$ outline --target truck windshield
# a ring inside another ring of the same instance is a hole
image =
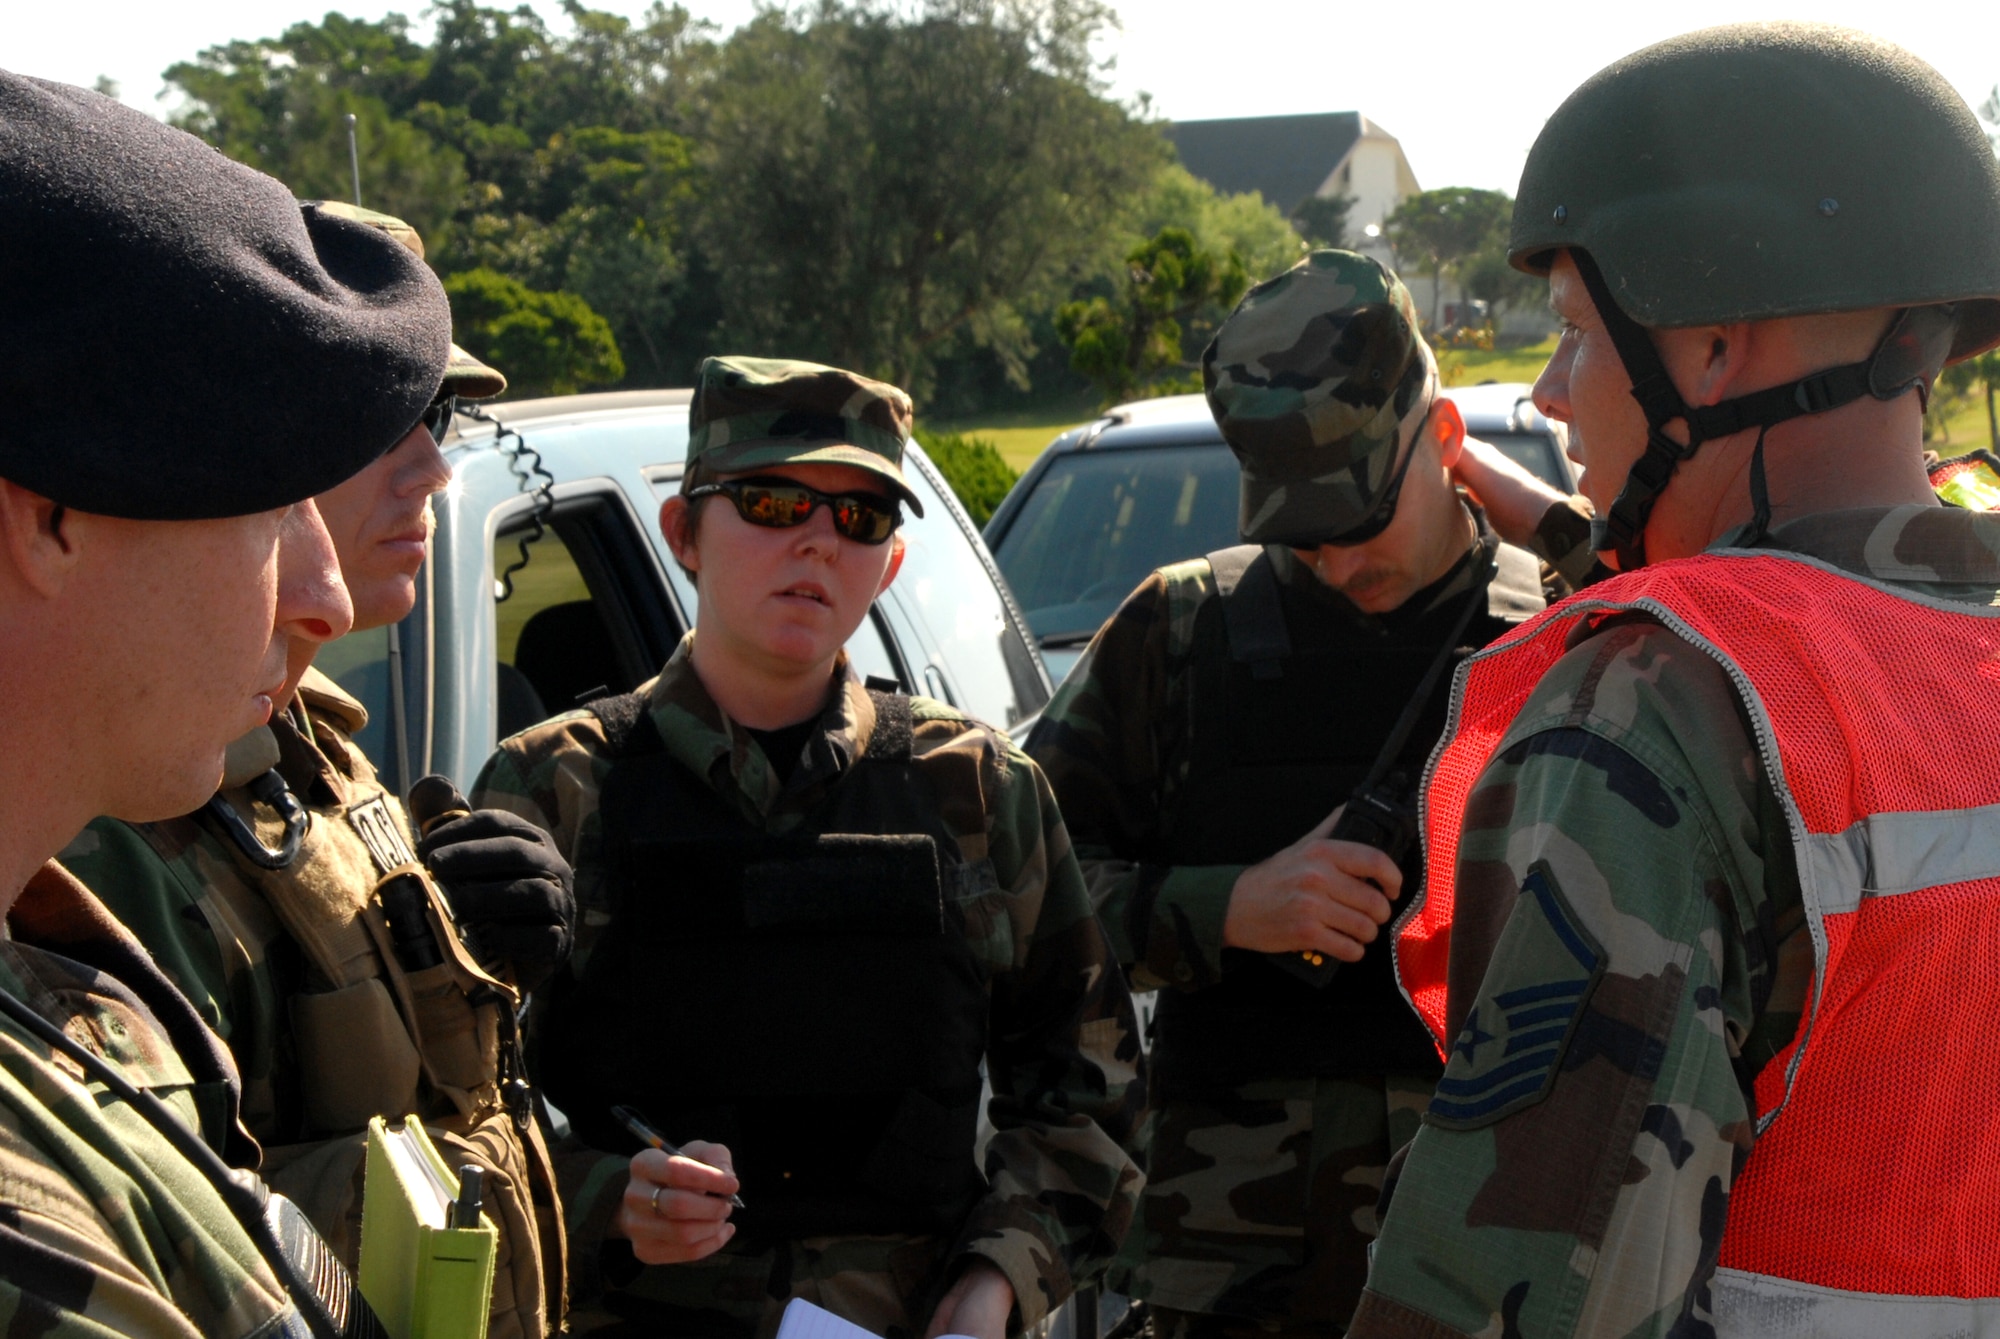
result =
[[[1211,444],[1074,452],[1051,462],[994,551],[996,559],[1044,648],[1083,644],[1151,570],[1237,544],[1238,469],[1228,447],[1219,440]]]
[[[1545,432],[1473,431],[1469,434],[1497,448],[1512,460],[1557,490],[1568,493],[1572,485],[1561,461],[1561,448],[1553,436]]]

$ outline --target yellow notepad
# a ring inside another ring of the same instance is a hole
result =
[[[392,1130],[378,1116],[369,1123],[358,1286],[392,1339],[485,1339],[495,1269],[496,1229],[484,1214],[477,1228],[446,1227],[459,1188],[457,1174],[443,1162],[414,1116]]]

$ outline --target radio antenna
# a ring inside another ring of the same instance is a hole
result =
[[[344,115],[344,119],[349,150],[354,200],[355,206],[360,207],[362,202],[357,139],[357,115],[351,112]]]

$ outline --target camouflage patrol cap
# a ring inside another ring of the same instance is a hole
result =
[[[1320,249],[1286,272],[1250,289],[1202,355],[1203,377],[1209,407],[1241,466],[1240,533],[1245,542],[1308,546],[1364,537],[1386,502],[1392,509],[1403,420],[1427,405],[1435,382],[1435,361],[1418,332],[1415,308],[1401,281],[1376,261],[1352,252]]]
[[[504,393],[508,384],[503,374],[475,357],[453,342],[439,394],[450,393],[462,399],[488,399]],[[339,201],[303,201],[323,213],[347,218],[372,226],[392,237],[421,259],[425,259],[425,246],[416,228],[400,218]]]
[[[847,371],[805,361],[730,356],[707,358],[698,369],[689,414],[690,433],[682,492],[721,474],[746,472],[790,462],[849,465],[870,472],[889,484],[919,517],[923,507],[902,473],[901,462],[913,419],[912,401],[900,388]]]

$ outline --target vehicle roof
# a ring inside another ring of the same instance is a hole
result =
[[[1051,451],[1061,453],[1147,447],[1218,444],[1222,439],[1204,395],[1186,394],[1114,405],[1092,423],[1068,430],[1051,443]],[[1471,432],[1548,432],[1549,424],[1532,404],[1532,385],[1522,382],[1492,382],[1444,389],[1444,395],[1457,404]]]
[[[1222,440],[1203,395],[1187,394],[1114,405],[1093,421],[1067,430],[1054,439],[1046,450],[1049,454],[1065,454],[1086,449],[1093,451],[1129,448],[1207,444],[1219,444]]]
[[[613,414],[627,414],[635,411],[682,410],[690,403],[693,391],[685,388],[606,392],[535,398],[517,401],[482,402],[469,405],[461,402],[453,431],[459,435],[481,436],[486,429],[467,410],[488,415],[513,429],[532,423],[542,426]]]

